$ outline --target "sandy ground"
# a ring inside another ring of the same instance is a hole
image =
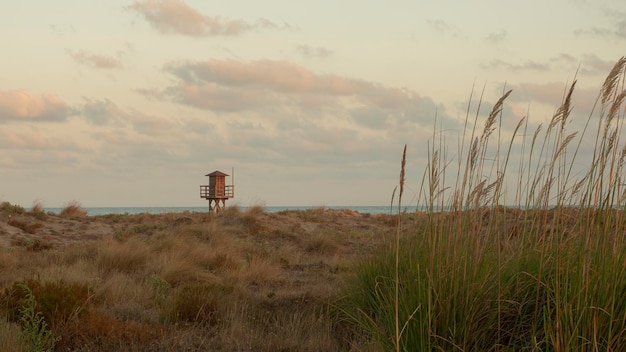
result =
[[[93,218],[73,219],[67,219],[54,215],[36,216],[30,213],[18,214],[6,214],[6,212],[0,212],[0,247],[8,247],[24,245],[30,241],[41,241],[52,247],[64,247],[90,240],[96,240],[115,233],[117,227],[113,224],[108,224]]]
[[[162,232],[172,231],[185,226],[219,222],[228,230],[229,221],[225,221],[227,214],[192,213],[144,214],[127,215],[121,214],[112,214],[100,216],[81,216],[66,218],[51,214],[24,212],[9,212],[0,210],[0,247],[25,247],[36,245],[59,249],[88,241],[92,241],[127,233],[153,232],[157,231]],[[371,236],[361,236],[368,233],[375,237],[381,237],[374,235],[389,233],[395,225],[395,218],[389,215],[360,213],[349,210],[332,210],[321,208],[308,211],[288,211],[276,213],[262,213],[254,215],[256,230],[232,234],[240,237],[249,235],[254,238],[255,233],[274,233],[282,231],[304,236],[322,233],[335,233],[339,235],[362,234],[359,236],[347,236],[344,244],[348,246],[354,245],[362,248],[376,244]],[[245,221],[246,213],[237,212],[232,222],[239,222],[242,217]],[[280,240],[282,236],[268,236]],[[264,235],[266,242],[269,237]]]

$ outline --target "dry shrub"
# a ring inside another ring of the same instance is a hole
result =
[[[259,285],[261,286],[282,281],[284,278],[284,274],[280,265],[273,263],[270,259],[258,256],[259,255],[253,255],[249,260],[248,265],[242,268],[235,274],[240,281],[244,284],[255,285]]]
[[[60,213],[60,217],[64,218],[73,219],[78,219],[83,218],[87,216],[87,211],[82,208],[80,203],[76,201],[73,201],[64,207]]]
[[[214,325],[222,319],[227,305],[232,299],[232,288],[217,284],[205,284],[197,285],[185,285],[177,289],[174,295],[172,305],[171,318],[177,321],[196,322],[202,322],[210,325]]]
[[[314,222],[323,222],[325,214],[326,214],[326,208],[322,206],[323,207],[319,207],[296,212],[299,218],[305,221]]]
[[[167,282],[170,286],[177,286],[187,283],[212,283],[219,282],[220,278],[208,271],[212,268],[214,254],[218,252],[218,250],[207,244],[206,241],[201,241],[194,235],[184,235],[178,236],[164,235],[155,245],[155,251],[159,253],[150,264],[149,269]]]
[[[23,214],[25,213],[25,209],[22,207],[18,205],[14,205],[9,202],[4,201],[0,205],[0,210],[4,212],[8,215],[12,215]]]
[[[132,238],[127,241],[122,243],[114,241],[108,242],[106,246],[100,246],[96,262],[97,266],[101,273],[107,274],[113,272],[134,273],[144,268],[149,257],[149,252],[145,243],[136,238]]]
[[[2,248],[0,250],[0,273],[6,271],[8,273],[10,268],[14,266],[19,262],[20,253],[16,252],[18,251]]]
[[[11,218],[7,223],[12,226],[18,228],[27,233],[32,234],[36,233],[37,230],[43,227],[43,224],[38,222],[29,222],[13,218]]]
[[[93,311],[78,319],[73,320],[71,325],[60,336],[61,338],[57,345],[58,350],[93,350],[102,351],[125,350],[149,350],[148,345],[163,334],[163,327],[143,324],[133,321],[119,321],[105,312],[97,311]]]
[[[69,266],[77,263],[81,261],[92,263],[98,256],[99,246],[103,245],[103,242],[90,242],[79,245],[70,247],[65,249],[63,253],[62,259],[64,264]]]
[[[8,351],[13,352],[22,351],[26,349],[22,346],[22,342],[20,338],[20,328],[18,324],[6,321],[5,319],[0,319],[0,351]]]
[[[232,270],[238,267],[239,263],[238,254],[236,253],[226,253],[214,252],[207,256],[205,264],[212,270],[217,271],[227,271]]]
[[[151,298],[150,288],[145,284],[134,279],[127,274],[118,272],[115,273],[111,273],[98,287],[96,294],[96,298],[100,301],[104,302],[108,305],[113,305],[120,302],[132,302],[147,303]]]
[[[86,311],[90,293],[88,286],[82,283],[69,283],[62,280],[51,282],[43,282],[39,279],[29,279],[29,280],[14,282],[12,287],[5,289],[3,297],[7,305],[7,315],[11,321],[17,322],[20,320],[21,312],[27,302],[27,297],[30,291],[35,298],[37,304],[36,308],[43,316],[45,320],[52,328],[65,323],[72,317],[82,314]]]
[[[44,210],[43,203],[40,201],[35,201],[32,206],[30,212],[34,214],[35,213],[39,213],[44,212]]]
[[[274,260],[281,264],[282,267],[287,267],[300,261],[303,255],[303,253],[300,248],[293,244],[289,243],[283,243],[273,252],[271,256],[273,260]]]
[[[241,217],[241,222],[242,224],[245,228],[247,233],[251,235],[256,235],[262,232],[263,228],[263,227],[258,218],[258,216],[253,213],[248,212]]]
[[[303,239],[303,246],[306,252],[310,253],[323,254],[330,254],[334,253],[338,249],[338,245],[335,240],[331,236],[333,235],[323,233],[319,233]]]
[[[13,245],[23,247],[29,251],[36,252],[50,249],[53,247],[52,244],[45,242],[38,238],[32,238],[23,236],[19,236],[14,238],[12,242]]]
[[[201,268],[191,260],[187,259],[183,254],[179,254],[173,253],[164,260],[157,274],[174,287],[184,284],[195,283],[216,283],[221,280],[219,277]]]
[[[277,301],[272,304],[264,305],[241,303],[226,312],[227,325],[216,338],[216,346],[228,346],[228,350],[245,351],[302,351],[306,352],[329,351],[349,351],[348,341],[341,349],[341,338],[328,314],[322,309],[303,307],[300,299],[295,300]]]
[[[47,215],[45,212],[43,205],[40,201],[35,201],[30,211],[31,216],[32,215],[39,220],[43,220],[42,221],[47,219]]]
[[[327,315],[321,314],[311,309],[285,309],[279,310],[269,317],[265,319],[267,339],[263,341],[262,347],[267,350],[286,351],[329,351],[336,350],[337,346],[337,342],[333,336],[333,323]]]
[[[254,217],[259,216],[265,214],[265,209],[263,206],[259,205],[255,205],[251,207],[246,211],[246,212],[247,215],[256,216]]]

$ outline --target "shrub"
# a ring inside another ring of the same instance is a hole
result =
[[[147,245],[139,239],[131,238],[123,242],[111,242],[106,246],[100,247],[96,258],[96,262],[99,270],[104,274],[108,274],[114,271],[126,273],[133,273],[145,267],[149,255]]]
[[[137,351],[152,350],[147,346],[162,334],[163,330],[162,326],[155,326],[142,324],[131,320],[127,321],[120,321],[104,312],[94,310],[75,320],[69,325],[66,332],[62,335],[58,345],[59,350],[82,350],[109,351],[130,350]]]
[[[47,219],[47,215],[44,210],[43,204],[41,202],[37,201],[33,204],[33,205],[30,211],[30,215],[31,214],[36,218],[43,221]]]
[[[13,205],[10,203],[5,201],[0,204],[0,209],[4,212],[9,215],[24,214],[26,210],[22,207],[18,205]]]
[[[233,289],[219,284],[215,284],[197,285],[184,285],[177,289],[174,295],[172,307],[171,316],[175,321],[196,322],[201,322],[210,325],[214,325],[218,323],[221,318],[221,313],[224,312],[227,305],[232,299],[231,294]]]
[[[14,245],[23,247],[30,251],[36,252],[50,249],[54,246],[50,243],[45,242],[38,238],[33,239],[28,237],[20,236],[15,238],[12,242]]]
[[[18,286],[25,291],[26,295],[24,305],[20,307],[20,321],[22,329],[20,336],[27,350],[40,352],[43,351],[52,351],[58,339],[52,336],[52,332],[48,330],[48,326],[41,312],[37,310],[37,303],[33,294],[28,286],[21,284]]]
[[[246,214],[253,216],[259,216],[265,214],[265,209],[263,206],[259,205],[255,205],[251,207],[246,211]]]
[[[83,314],[87,309],[87,305],[90,294],[89,288],[86,284],[68,283],[62,280],[53,282],[43,282],[38,279],[30,279],[23,281],[18,281],[13,283],[12,287],[5,289],[3,297],[7,304],[8,316],[11,321],[19,321],[23,315],[22,312],[28,304],[31,304],[30,299],[34,297],[36,304],[36,313],[40,313],[45,321],[53,328],[59,324],[66,323],[72,316]]]
[[[330,233],[319,233],[303,240],[303,245],[306,252],[313,253],[323,254],[334,253],[337,249],[337,244]]]
[[[87,211],[82,208],[79,202],[75,201],[72,201],[67,205],[63,208],[59,215],[59,216],[63,218],[76,219],[83,218],[87,216]]]
[[[43,227],[43,224],[38,222],[28,222],[20,220],[13,218],[11,218],[7,223],[12,226],[19,228],[25,232],[30,233],[28,234],[33,234],[39,229]]]

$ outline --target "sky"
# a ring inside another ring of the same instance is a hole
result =
[[[87,207],[169,206],[203,206],[208,203],[199,197],[199,185],[208,183],[208,173],[218,170],[235,175],[235,198],[227,204],[279,206],[387,205],[398,182],[402,149],[407,144],[407,203],[414,201],[427,158],[427,146],[436,124],[455,137],[462,133],[470,95],[484,91],[483,106],[493,105],[505,89],[514,89],[502,110],[508,122],[528,115],[534,125],[548,120],[561,102],[564,91],[575,77],[574,117],[587,117],[604,79],[618,59],[626,54],[626,3],[622,0],[530,0],[526,1],[464,0],[315,1],[95,0],[0,0],[0,200],[28,207],[38,201],[46,207],[60,207],[75,201]]]

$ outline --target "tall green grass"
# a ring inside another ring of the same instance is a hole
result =
[[[482,96],[473,116],[468,105],[465,129],[454,152],[448,149],[443,131],[435,129],[428,147],[428,160],[419,194],[420,203],[429,209],[426,220],[407,231],[399,223],[397,241],[385,252],[366,261],[357,271],[342,307],[344,312],[386,351],[440,350],[445,351],[626,351],[626,217],[624,212],[626,145],[623,136],[626,58],[621,58],[610,72],[601,89],[593,109],[580,131],[569,131],[576,80],[565,89],[562,103],[545,126],[539,125],[532,130],[528,119],[524,117],[511,129],[503,129],[503,107],[512,91],[505,91],[483,121],[480,110]],[[404,155],[400,185],[404,182]]]

